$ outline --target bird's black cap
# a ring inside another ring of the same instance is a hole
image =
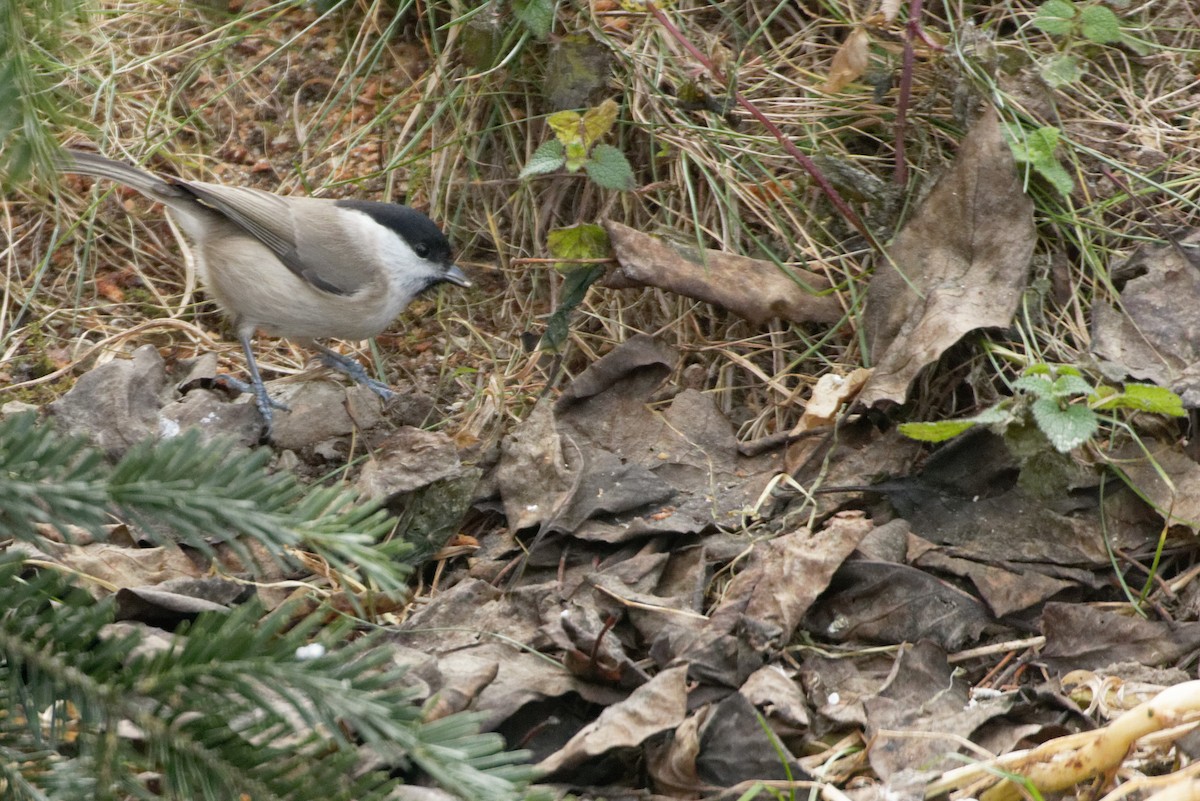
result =
[[[446,265],[453,264],[451,248],[448,239],[438,226],[426,215],[409,207],[393,203],[347,199],[336,201],[335,206],[359,211],[368,215],[379,224],[394,231],[409,244],[420,257],[437,264]]]

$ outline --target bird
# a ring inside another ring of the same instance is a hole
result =
[[[317,350],[325,364],[343,372],[388,401],[395,396],[390,387],[368,376],[362,365],[316,341],[322,339],[364,340],[380,333],[421,293],[444,282],[466,288],[472,284],[453,259],[450,243],[441,229],[426,215],[406,205],[377,201],[286,196],[257,189],[190,180],[155,173],[85,150],[67,147],[60,152],[57,171],[110,180],[129,187],[165,206],[190,243],[200,282],[232,322],[247,362],[250,383],[230,382],[240,390],[252,392],[263,421],[263,439],[269,438],[275,408],[287,409],[269,397],[252,350],[252,337],[259,329]]]

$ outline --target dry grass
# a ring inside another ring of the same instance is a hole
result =
[[[60,90],[78,116],[76,130],[60,130],[61,141],[93,140],[108,154],[191,176],[290,192],[407,200],[446,225],[478,287],[421,301],[379,343],[383,375],[411,374],[436,392],[451,426],[492,441],[555,379],[548,360],[521,347],[521,333],[539,333],[557,302],[560,278],[548,265],[520,261],[543,256],[551,228],[609,218],[667,237],[821,270],[837,285],[846,323],[832,331],[775,323],[764,330],[707,306],[659,292],[592,289],[561,361],[567,377],[635,331],[650,331],[677,348],[749,439],[792,425],[815,378],[863,363],[857,320],[875,254],[772,137],[740,109],[695,110],[676,96],[692,86],[719,105],[729,97],[651,17],[615,7],[561,8],[556,31],[588,35],[611,54],[606,94],[623,104],[617,144],[635,165],[640,189],[622,194],[599,189],[580,176],[548,176],[523,183],[516,173],[548,134],[543,119],[552,109],[541,92],[557,44],[532,41],[514,21],[485,10],[457,23],[447,5],[409,5],[398,17],[386,0],[362,0],[324,15],[296,3],[251,2],[233,17],[192,5],[116,0],[69,31]],[[927,4],[924,27],[949,46],[916,60],[907,132],[908,186],[855,200],[855,208],[885,237],[950,159],[971,110],[984,96],[999,104],[1006,120],[1061,127],[1065,143],[1058,154],[1077,182],[1069,198],[1030,176],[1040,218],[1036,292],[1012,331],[993,340],[998,349],[930,374],[918,398],[917,416],[965,412],[1025,360],[1086,364],[1090,300],[1111,291],[1107,271],[1140,241],[1196,224],[1200,169],[1196,9],[1188,0],[1163,0],[1122,12],[1129,31],[1155,46],[1143,56],[1121,46],[1067,43],[1088,64],[1088,80],[1053,91],[1036,77],[1034,65],[1065,45],[1030,25],[1035,2]],[[159,212],[136,197],[68,179],[10,194],[3,206],[5,284],[0,306],[0,374],[37,403],[63,392],[86,358],[152,340],[178,358],[218,345],[231,371],[242,369],[236,347],[185,272],[171,232]],[[666,9],[684,35],[737,78],[735,87],[826,169],[888,187],[893,179],[896,90],[886,86],[900,67],[900,26],[873,26],[872,64],[863,81],[832,95],[819,89],[839,44],[873,10],[860,3],[721,3],[687,0]],[[279,374],[303,370],[308,354],[285,343],[263,341],[259,347],[264,369]],[[497,43],[498,67],[472,68],[464,64],[464,41],[483,32]],[[1104,166],[1145,199],[1142,209],[1102,172]],[[970,398],[949,388],[966,370],[976,385]],[[29,383],[65,367],[59,381]],[[142,324],[133,343],[120,334]]]

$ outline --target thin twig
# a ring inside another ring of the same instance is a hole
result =
[[[882,251],[881,245],[870,231],[810,158],[802,152],[788,136],[754,104],[734,88],[733,96],[737,103],[754,117],[807,172],[834,206],[850,224],[864,236],[875,250]],[[727,78],[711,60],[686,38],[683,34],[653,2],[647,2],[646,7],[669,34],[721,84],[729,86]]]

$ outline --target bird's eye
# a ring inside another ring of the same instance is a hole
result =
[[[429,245],[425,243],[417,243],[414,249],[417,255],[422,258],[428,258],[430,251]]]

